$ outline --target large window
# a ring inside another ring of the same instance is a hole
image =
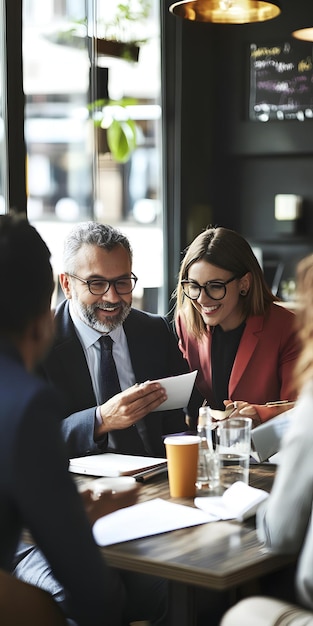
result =
[[[134,250],[134,271],[139,278],[135,294],[135,304],[150,311],[159,311],[162,302],[163,268],[163,222],[161,176],[160,42],[159,5],[157,0],[152,0],[147,15],[139,18],[140,11],[148,4],[147,0],[129,0],[122,5],[118,1],[86,0],[24,0],[23,11],[23,65],[25,98],[25,134],[27,157],[28,215],[46,240],[52,252],[52,259],[56,274],[61,270],[62,240],[75,221],[93,219],[117,226],[128,235]],[[124,46],[124,55],[121,59],[104,49],[104,39],[114,37],[127,41],[135,36],[139,50],[138,60],[130,61],[128,48]],[[134,146],[130,140],[132,151],[124,158],[120,158],[119,147],[133,129]],[[115,143],[118,147],[117,152],[112,149],[112,133],[107,129],[115,119]],[[118,15],[118,6],[124,7],[124,16]]]
[[[6,61],[5,38],[5,9],[3,0],[0,0],[0,17],[1,21],[0,34],[0,48],[1,52],[0,73],[0,214],[5,213],[8,204],[7,173],[8,166],[7,143],[7,123],[6,90]]]

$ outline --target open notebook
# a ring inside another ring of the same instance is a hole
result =
[[[216,520],[223,520],[234,519],[241,521],[256,514],[257,509],[262,502],[270,495],[264,490],[247,485],[241,481],[237,481],[226,490],[222,496],[210,497],[196,497],[194,500],[195,505],[212,516]]]
[[[148,470],[157,469],[167,469],[167,459],[161,458],[138,456],[110,453],[99,454],[84,456],[70,459],[69,468],[71,472],[96,476],[103,476],[112,477],[132,475],[134,476],[143,473]]]

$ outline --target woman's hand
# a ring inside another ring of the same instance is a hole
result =
[[[233,405],[233,412],[227,417],[237,417],[235,416],[250,417],[252,420],[252,428],[253,428],[279,415],[284,412],[292,409],[295,405],[295,401],[283,401],[269,402],[265,404],[249,404],[248,402],[240,401],[234,401],[226,400],[224,402],[225,406]]]
[[[248,417],[252,419],[252,426],[253,428],[261,424],[261,420],[257,410],[256,406],[244,401],[233,401],[225,400],[224,403],[226,407],[230,407],[230,405],[233,405],[233,410],[230,414],[227,419],[234,417]]]

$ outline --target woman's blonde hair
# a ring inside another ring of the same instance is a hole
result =
[[[239,279],[249,271],[251,275],[251,287],[245,296],[240,295],[243,311],[246,317],[254,315],[263,315],[267,310],[271,302],[278,299],[273,295],[265,281],[262,270],[248,242],[239,234],[234,231],[221,227],[209,227],[197,236],[187,249],[181,265],[175,294],[176,298],[175,316],[182,314],[187,328],[187,332],[199,338],[207,330],[201,316],[190,299],[185,296],[180,281],[187,279],[190,267],[197,261],[203,260],[222,269],[229,271]]]
[[[294,382],[296,389],[299,393],[303,387],[308,381],[313,379],[313,253],[300,261],[297,267],[296,279],[297,285],[297,307],[296,321],[301,348],[300,353],[294,372]]]

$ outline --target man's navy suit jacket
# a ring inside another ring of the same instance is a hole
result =
[[[54,344],[43,365],[43,374],[63,395],[65,410],[65,418],[62,424],[63,434],[68,445],[69,456],[77,456],[109,450],[120,453],[156,456],[166,456],[162,437],[167,434],[186,430],[185,415],[183,410],[153,412],[147,415],[134,426],[124,430],[115,430],[98,442],[93,440],[95,418],[96,402],[89,371],[83,350],[69,313],[69,301],[64,301],[58,306],[55,317],[56,333]],[[142,382],[189,372],[187,363],[179,350],[174,332],[166,318],[132,308],[123,325],[128,343],[129,351],[136,382]]]

